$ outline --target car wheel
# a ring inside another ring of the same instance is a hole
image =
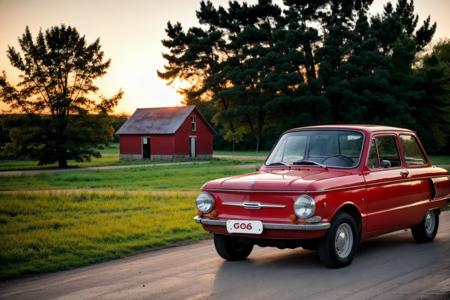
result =
[[[217,253],[223,258],[230,261],[243,260],[247,258],[250,254],[253,248],[253,244],[244,242],[240,238],[231,236],[220,235],[214,234],[214,243]]]
[[[413,237],[418,243],[424,243],[433,241],[437,233],[439,224],[439,216],[438,211],[434,210],[429,210],[421,222],[417,225],[412,227],[411,229]]]
[[[350,264],[354,256],[359,240],[357,225],[352,216],[344,212],[341,212],[336,215],[331,223],[331,225],[325,236],[320,242],[318,248],[319,259],[328,267],[333,268],[337,268],[344,267]]]

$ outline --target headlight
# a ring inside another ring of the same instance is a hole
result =
[[[307,195],[300,195],[296,200],[294,204],[294,210],[296,215],[300,218],[305,219],[309,218],[313,216],[315,212],[315,203],[314,199]]]
[[[201,192],[196,199],[196,203],[197,207],[201,212],[206,213],[207,213],[213,210],[214,206],[214,200],[212,196],[209,193],[205,192]]]

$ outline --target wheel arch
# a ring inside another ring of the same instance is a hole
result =
[[[363,217],[360,210],[357,206],[357,205],[352,202],[346,202],[337,208],[333,215],[332,220],[338,213],[343,212],[347,213],[353,217],[358,226],[358,231],[360,239],[361,240],[362,238],[364,225],[363,224]]]

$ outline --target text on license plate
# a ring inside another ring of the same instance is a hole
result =
[[[226,224],[228,233],[238,233],[257,234],[261,234],[263,230],[263,225],[261,221],[238,220],[228,220]]]

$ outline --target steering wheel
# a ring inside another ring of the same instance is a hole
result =
[[[321,162],[326,165],[326,161],[331,159],[335,159],[335,160],[339,167],[340,166],[348,167],[353,165],[353,159],[349,157],[344,155],[339,154],[337,155],[331,156],[326,158]],[[339,165],[339,162],[341,162],[345,164],[346,165]]]

